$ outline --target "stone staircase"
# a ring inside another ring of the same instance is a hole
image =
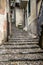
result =
[[[39,38],[33,39],[30,35],[29,37],[29,33],[24,31],[21,29],[16,28],[13,23],[12,26],[12,36],[13,37],[9,38],[9,41],[4,43],[3,45],[0,45],[0,65],[43,65],[43,51],[40,47],[38,43]]]

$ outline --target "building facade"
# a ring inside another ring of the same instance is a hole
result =
[[[6,38],[11,35],[12,31],[11,31],[11,28],[12,26],[11,26],[11,23],[14,22],[16,27],[18,27],[18,26],[22,26],[22,28],[24,31],[28,31],[30,35],[32,35],[32,37],[34,38],[34,37],[36,38],[38,36],[38,31],[37,31],[37,23],[38,21],[37,21],[37,17],[38,17],[40,11],[40,7],[42,2],[42,0],[0,0],[0,20],[1,21],[0,24],[1,24],[0,26],[0,31],[1,31],[1,33],[3,36],[1,36],[2,38],[0,40],[2,41],[4,38]],[[9,26],[8,26],[8,23],[9,23]],[[7,16],[9,17],[7,18]],[[2,25],[2,27],[1,26]],[[3,18],[4,17],[4,18]],[[2,23],[2,24],[1,23]],[[9,29],[8,29],[9,28]],[[9,32],[8,32],[9,31]]]

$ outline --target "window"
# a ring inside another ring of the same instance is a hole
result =
[[[15,5],[16,7],[20,7],[19,3],[16,3]]]
[[[28,13],[30,17],[30,0],[29,0],[28,5]]]

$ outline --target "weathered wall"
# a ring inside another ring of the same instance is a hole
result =
[[[37,21],[35,20],[37,16],[36,15],[36,0],[31,0],[30,3],[30,14],[29,16],[28,9],[28,2],[27,4],[27,8],[26,6],[27,12],[27,19],[25,21],[25,26],[24,30],[30,32],[28,33],[35,34],[36,36],[37,32]]]
[[[23,24],[24,20],[24,13],[23,9],[16,8],[16,26],[17,28],[19,24]]]
[[[34,19],[37,17],[36,14],[36,0],[31,0],[31,4],[30,7],[31,5],[31,10],[30,17],[28,17],[28,30],[31,30],[30,33],[35,34],[37,34],[37,21]],[[30,24],[31,24],[31,25],[30,26]]]
[[[7,25],[6,14],[6,0],[1,0],[1,4],[0,13],[0,43],[1,45],[2,41],[5,37],[4,35],[6,30]]]

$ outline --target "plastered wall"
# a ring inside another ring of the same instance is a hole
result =
[[[0,45],[2,42],[2,40],[4,40],[4,39],[5,35],[4,37],[7,25],[6,13],[6,0],[1,0],[1,4],[0,13]]]
[[[28,30],[32,30],[30,32],[33,34],[37,34],[37,21],[34,20],[37,18],[36,13],[36,0],[31,0],[31,1],[30,5],[31,3],[30,7],[31,5],[31,9],[30,16],[28,18]]]
[[[24,13],[23,9],[15,8],[16,14],[16,26],[17,28],[19,24],[23,24],[24,20]]]

